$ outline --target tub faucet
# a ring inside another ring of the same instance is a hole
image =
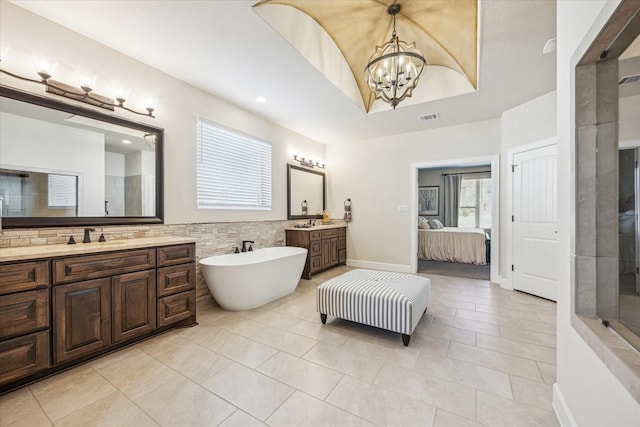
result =
[[[242,243],[242,252],[247,252],[247,250],[251,251],[253,250],[251,246],[251,244],[255,244],[255,241],[243,240]],[[246,244],[249,243],[250,245],[248,249],[246,245]]]
[[[95,231],[95,228],[85,228],[84,230],[84,234],[83,243],[91,243],[90,233],[91,231]]]

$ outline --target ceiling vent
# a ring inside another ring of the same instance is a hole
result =
[[[429,114],[424,115],[417,117],[422,121],[426,121],[440,118],[438,113],[431,113]]]
[[[618,84],[621,85],[635,83],[640,81],[640,74],[638,74],[636,75],[627,76],[622,78],[621,78]]]

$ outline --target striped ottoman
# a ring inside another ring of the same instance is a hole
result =
[[[404,345],[408,346],[411,335],[422,316],[426,310],[430,300],[430,280],[416,275],[361,269],[354,269],[328,281],[318,287],[316,291],[316,300],[317,310],[320,314],[322,323],[326,323],[327,315],[336,317],[395,332],[401,333]]]

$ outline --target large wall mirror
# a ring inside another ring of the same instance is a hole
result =
[[[288,219],[304,219],[321,218],[325,207],[325,175],[323,172],[315,171],[292,165],[288,165],[287,186],[287,214]]]
[[[156,128],[0,85],[0,196],[2,200],[2,226],[7,228],[32,227],[163,223],[163,129]]]

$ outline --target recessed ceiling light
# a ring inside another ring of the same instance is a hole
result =
[[[257,98],[256,96],[255,102],[263,104],[268,102],[267,98],[263,96],[258,96]]]
[[[121,141],[123,144],[131,144],[132,142],[130,140],[124,139]]]

